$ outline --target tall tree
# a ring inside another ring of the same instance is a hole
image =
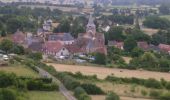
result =
[[[129,52],[131,52],[136,46],[137,48],[137,43],[133,37],[128,37],[124,42],[124,49]]]

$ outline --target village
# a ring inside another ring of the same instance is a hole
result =
[[[42,28],[37,29],[37,33],[35,34],[33,34],[29,32],[23,32],[19,30],[13,34],[12,39],[13,42],[17,44],[21,45],[27,49],[28,49],[34,52],[41,52],[44,56],[45,57],[51,56],[55,58],[56,59],[75,59],[73,58],[75,55],[80,56],[85,56],[89,54],[96,53],[101,53],[107,55],[107,47],[111,47],[113,46],[122,50],[124,50],[124,42],[114,40],[110,41],[108,41],[108,45],[105,45],[105,38],[103,34],[101,33],[96,32],[96,27],[93,21],[94,21],[94,19],[91,14],[90,16],[89,14],[89,19],[88,23],[86,27],[86,33],[80,33],[78,37],[78,38],[73,37],[70,33],[53,33],[52,30],[53,26],[53,22],[51,19],[47,20],[44,21],[43,26]],[[170,45],[162,44],[158,44],[160,45],[156,46],[152,44],[148,44],[147,41],[138,41],[137,44],[137,46],[145,51],[163,52],[168,53],[170,54]],[[94,57],[90,56],[87,57],[89,57],[88,59],[94,60]],[[84,62],[84,60],[79,59],[76,61]]]
[[[4,100],[8,100],[8,97],[13,98],[12,100],[169,100],[170,96],[170,44],[170,6],[165,4],[160,4],[161,0],[150,1],[140,0],[65,0],[16,0],[2,1],[0,0],[0,71],[0,99]]]

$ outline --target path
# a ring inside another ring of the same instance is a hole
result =
[[[59,91],[65,96],[67,100],[77,100],[75,97],[70,94],[70,93],[60,81],[56,78],[50,74],[46,71],[38,67],[37,68],[38,70],[40,75],[43,76],[45,76],[53,79],[53,81],[57,82],[59,85]]]

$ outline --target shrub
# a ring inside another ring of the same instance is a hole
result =
[[[160,96],[160,100],[170,100],[170,92],[163,94]]]
[[[86,94],[97,95],[103,94],[105,93],[101,90],[102,89],[93,84],[87,83],[83,83],[85,84],[81,84],[81,87],[88,93]]]
[[[74,78],[70,75],[69,75],[66,73],[58,73],[55,75],[61,82],[62,80],[62,82],[66,88],[70,90],[74,90],[76,87],[80,86],[80,82],[79,82]]]
[[[83,88],[79,87],[77,87],[74,91],[74,96],[79,100],[91,100],[91,99],[87,94]]]
[[[0,88],[2,88],[10,86],[15,84],[16,82],[16,75],[14,74],[12,74],[0,73]]]
[[[145,81],[144,85],[149,88],[155,88],[159,89],[163,87],[162,86],[160,82],[154,79],[149,79]]]
[[[105,100],[120,100],[120,97],[116,94],[113,92],[109,92],[106,97]]]
[[[43,84],[41,88],[40,89],[40,90],[45,91],[57,91],[59,88],[57,84],[55,83],[51,83],[53,84]]]
[[[166,86],[166,89],[170,90],[170,82],[167,82],[165,88]]]
[[[25,81],[25,80],[18,79],[16,85],[14,86],[16,86],[18,90],[25,91],[27,90],[27,85]]]
[[[151,97],[158,98],[159,97],[161,93],[157,91],[153,90],[149,92],[151,93],[149,94]]]
[[[146,96],[147,95],[147,91],[143,90],[141,90],[141,94],[144,96]]]
[[[43,81],[37,80],[30,80],[27,82],[27,86],[28,90],[34,90],[47,91],[54,91],[58,90],[58,85],[54,83],[48,84],[41,82]]]
[[[17,98],[16,91],[9,89],[1,89],[0,92],[0,100],[17,100]]]
[[[40,90],[40,86],[41,88],[43,83],[41,82],[43,81],[32,80],[31,80],[27,82],[27,86],[28,90]]]

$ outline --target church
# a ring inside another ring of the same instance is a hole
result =
[[[89,20],[87,25],[86,28],[86,32],[84,33],[80,33],[76,42],[76,43],[82,50],[83,51],[86,53],[94,53],[98,52],[100,53],[107,54],[107,50],[105,44],[105,39],[104,34],[96,32],[96,25],[94,24],[94,20],[92,16],[92,14],[90,14]]]

